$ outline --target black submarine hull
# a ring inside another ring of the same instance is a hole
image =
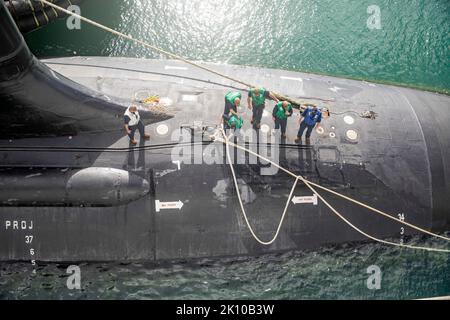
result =
[[[170,260],[260,254],[283,251],[316,248],[320,246],[368,240],[336,217],[322,201],[295,203],[288,197],[295,179],[232,148],[239,191],[235,188],[223,144],[209,137],[219,127],[224,95],[230,90],[245,92],[247,88],[175,61],[120,58],[78,57],[45,60],[41,63],[23,50],[30,59],[2,59],[3,66],[15,66],[20,61],[36,65],[37,71],[25,63],[16,76],[0,82],[1,109],[9,129],[1,132],[0,139],[0,196],[0,260],[83,261]],[[425,229],[440,232],[449,230],[450,204],[447,200],[450,190],[450,97],[443,95],[404,88],[281,70],[209,64],[218,71],[327,108],[332,116],[323,120],[323,131],[314,131],[310,146],[293,144],[298,128],[298,113],[288,120],[288,138],[279,144],[273,143],[272,101],[267,102],[262,123],[260,142],[254,139],[245,145],[264,154],[263,145],[268,147],[267,155],[281,166],[314,182],[351,197]],[[418,232],[330,194],[320,193],[353,224],[372,236],[407,243],[409,236]],[[158,94],[162,105],[157,108],[141,103],[140,108],[150,116],[145,119],[151,139],[132,147],[123,131],[121,116],[126,105],[114,101],[140,102],[140,98]],[[267,247],[254,240],[245,221],[238,201],[237,192],[241,195],[251,225],[261,240],[268,241],[274,236],[287,200],[290,204],[279,237]],[[25,122],[19,111],[12,122],[7,115],[25,106],[30,114],[39,114],[40,122]],[[244,104],[241,110],[245,122],[242,134],[252,137],[250,121],[251,114]],[[293,197],[312,197],[312,192],[299,182],[294,191]],[[71,177],[80,171],[89,173],[71,188]],[[52,115],[52,106],[56,103],[65,115]],[[52,124],[50,131],[40,135],[40,128],[47,129],[46,123]],[[58,76],[36,79],[35,73]],[[377,116],[370,119],[362,116],[369,111]],[[72,130],[58,130],[67,122]],[[132,182],[114,177],[135,177]],[[115,174],[104,174],[104,170],[114,170]],[[121,197],[122,187],[128,196]],[[95,103],[82,103],[97,98]],[[39,81],[39,92],[34,91]]]
[[[339,219],[322,203],[290,204],[279,237],[270,247],[259,244],[251,235],[241,212],[229,165],[225,162],[223,145],[218,142],[213,143],[202,128],[216,128],[222,107],[223,95],[234,85],[200,73],[193,79],[195,71],[167,67],[184,68],[180,63],[168,61],[79,57],[47,60],[47,64],[68,77],[89,87],[97,88],[97,74],[102,76],[101,91],[106,94],[116,93],[125,95],[145,90],[174,101],[171,109],[175,118],[146,126],[152,138],[129,150],[129,140],[120,129],[115,133],[82,133],[71,137],[9,139],[0,141],[0,155],[4,168],[19,167],[32,169],[110,167],[131,172],[149,183],[148,193],[128,203],[111,206],[77,206],[69,204],[56,206],[0,206],[2,219],[0,256],[2,260],[30,260],[29,247],[24,241],[26,235],[33,234],[36,245],[35,256],[38,260],[53,261],[164,260],[261,254],[280,251],[309,249],[325,245],[368,240]],[[410,89],[284,71],[230,66],[214,66],[227,72],[258,75],[265,86],[297,96],[299,87],[290,85],[298,80],[288,80],[280,84],[280,77],[304,79],[303,92],[336,100],[325,104],[335,114],[323,121],[324,132],[313,132],[312,147],[293,145],[298,127],[298,116],[288,120],[288,139],[275,150],[280,165],[315,182],[426,229],[438,232],[449,230],[448,178],[449,136],[447,127],[449,98],[442,95]],[[294,179],[279,170],[273,175],[260,175],[264,164],[251,162],[247,158],[235,167],[241,193],[251,226],[262,240],[269,241],[275,233]],[[417,232],[329,194],[320,193],[350,221],[370,235],[407,244],[408,236]],[[221,150],[222,164],[208,163],[207,156],[212,145]],[[312,196],[311,191],[299,182],[293,196]],[[357,115],[369,109],[377,113],[376,119],[361,118]],[[187,131],[193,140],[179,143],[179,132]],[[273,128],[271,116],[263,116],[263,125]],[[177,162],[175,148],[182,149],[186,156]],[[248,110],[244,116],[246,130],[250,128],[250,114]],[[33,229],[20,229],[22,221]],[[343,88],[339,95],[329,88]],[[357,133],[356,139],[349,134],[349,129]],[[168,204],[165,209],[157,208],[162,203]]]

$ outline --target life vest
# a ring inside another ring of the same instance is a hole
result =
[[[239,118],[234,115],[233,115],[229,118],[228,123],[229,127],[233,128],[233,127],[237,129],[241,129],[243,125],[243,121],[242,117]]]
[[[138,124],[140,120],[140,116],[137,110],[135,113],[132,113],[128,107],[124,115],[129,117],[130,119],[128,126],[134,126]]]
[[[239,98],[240,100],[241,98],[241,94],[240,92],[232,91],[228,93],[227,93],[225,97],[226,100],[233,105],[235,105],[235,100]]]
[[[290,113],[292,113],[292,105],[289,103],[286,110],[283,107],[283,102],[279,101],[276,106],[277,108],[276,117],[281,120],[283,120],[287,119],[286,112],[287,111]]]
[[[263,87],[259,88],[259,96],[256,96],[254,93],[255,90],[254,89],[250,90],[250,95],[253,101],[255,106],[260,106],[264,104],[265,102],[265,95],[266,91]]]

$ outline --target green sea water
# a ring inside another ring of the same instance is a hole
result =
[[[450,93],[450,0],[338,0],[277,0],[246,1],[224,0],[168,0],[146,1],[86,0],[82,7],[82,14],[116,29],[193,60],[271,67],[400,84]],[[0,264],[0,299],[310,299],[410,299],[450,295],[450,254],[392,248],[375,243],[366,243],[326,247],[311,251],[294,252],[256,257],[154,264],[150,263],[81,263],[81,290],[69,290],[66,286],[66,264],[40,264],[35,275],[30,263]],[[105,33],[83,23],[81,30],[68,30],[63,20],[27,35],[26,39],[35,54],[41,57],[56,56],[91,55],[161,58],[158,54]],[[370,276],[366,269],[374,265],[379,266],[381,273],[380,289],[371,291],[366,284]],[[369,5],[378,5],[381,16],[380,29],[369,29],[367,24]],[[414,237],[407,242],[418,245],[450,248],[446,242],[426,237]]]
[[[87,17],[139,39],[193,60],[270,67],[399,84],[450,93],[450,1],[446,0],[255,0],[248,1],[224,0],[86,0],[80,12]],[[26,39],[35,54],[42,57],[49,56],[93,55],[159,58],[159,54],[83,23],[80,30],[68,30],[65,19],[27,35]],[[374,13],[368,13],[369,6],[377,6],[379,10],[379,29],[368,28]]]

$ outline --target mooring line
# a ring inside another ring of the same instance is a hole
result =
[[[242,213],[249,229],[256,241],[263,245],[269,245],[273,243],[278,235],[286,214],[288,206],[298,181],[301,180],[329,209],[343,221],[357,232],[374,241],[388,245],[413,249],[437,252],[450,253],[450,250],[444,249],[416,246],[398,243],[388,241],[377,238],[365,232],[357,227],[353,224],[341,214],[319,194],[313,186],[319,187],[319,185],[312,183],[300,175],[296,175],[292,172],[257,153],[229,141],[224,130],[220,129],[223,139],[222,139],[216,135],[215,139],[222,142],[226,145],[227,156],[237,193]],[[287,173],[296,179],[292,190],[288,198],[287,203],[275,236],[271,241],[267,242],[262,241],[254,232],[250,224],[241,198],[238,184],[229,150],[229,145],[233,146],[254,155]],[[358,201],[342,195],[325,187],[320,186],[321,189],[331,192],[336,195],[343,196],[345,199],[361,205],[375,212],[391,218],[396,221],[417,230],[425,233],[445,240],[450,241],[450,238],[445,237],[431,232],[414,225],[395,218],[381,211],[364,204]]]

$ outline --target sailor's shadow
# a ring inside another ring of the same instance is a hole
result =
[[[123,169],[128,170],[133,169],[135,165],[135,152],[133,144],[132,144],[130,140],[128,147],[127,156],[126,154],[125,162],[123,166]]]
[[[297,149],[298,155],[298,164],[301,174],[303,174],[306,172],[310,172],[314,170],[315,166],[313,154],[314,151],[310,144],[299,144]]]
[[[142,138],[141,137],[140,144],[139,143],[140,147],[138,154],[137,168],[136,168],[138,172],[145,172],[145,140]]]
[[[279,161],[281,166],[285,166],[288,167],[287,157],[286,152],[286,145],[287,139],[282,137],[281,138],[279,148]]]
[[[138,147],[134,146],[131,142],[130,140],[127,153],[123,167],[126,170],[130,170],[139,175],[145,172],[145,140],[141,137]],[[136,163],[135,153],[137,149],[138,151],[138,158]]]

